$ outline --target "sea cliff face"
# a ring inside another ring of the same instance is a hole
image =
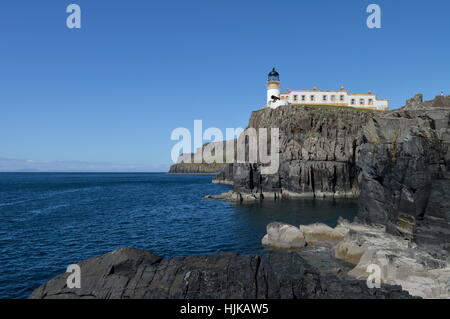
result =
[[[256,129],[263,128],[280,128],[280,164],[278,173],[271,175],[261,175],[259,164],[232,164],[226,168],[216,177],[216,181],[232,181],[237,192],[256,193],[266,197],[280,196],[297,197],[357,197],[359,193],[358,175],[359,170],[356,164],[360,153],[360,146],[364,143],[362,127],[375,116],[374,112],[331,107],[309,107],[288,106],[275,109],[265,109],[253,112],[248,126]]]
[[[213,142],[205,144],[203,146],[196,149],[195,153],[184,153],[179,156],[176,164],[172,165],[169,170],[169,174],[218,174],[228,165],[224,163],[232,163],[234,159],[235,148],[228,151],[226,142],[218,141],[220,142]],[[223,158],[220,162],[215,159],[214,155],[215,151],[220,148],[222,149]]]
[[[364,223],[385,225],[387,233],[401,236],[421,244],[441,245],[445,249],[449,250],[450,242],[450,103],[450,97],[445,98],[439,97],[435,100],[423,103],[417,101],[417,96],[405,108],[384,114],[368,122],[364,129],[365,142],[360,149],[361,154],[358,160],[358,166],[361,170],[361,192],[358,219]]]

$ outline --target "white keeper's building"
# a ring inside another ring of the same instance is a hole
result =
[[[275,108],[285,105],[300,105],[298,106],[313,105],[340,106],[378,110],[389,110],[389,101],[386,99],[378,99],[377,96],[370,91],[366,94],[351,94],[342,87],[338,90],[319,90],[315,87],[311,90],[302,90],[300,91],[288,90],[282,94],[280,90],[280,82],[279,73],[274,69],[268,74],[267,91],[267,105],[264,107]]]

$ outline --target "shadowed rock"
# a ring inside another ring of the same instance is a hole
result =
[[[449,251],[450,235],[450,105],[450,97],[441,97],[437,100],[420,103],[420,98],[416,97],[415,101],[409,101],[408,106],[398,111],[391,112],[370,121],[364,128],[364,135],[367,141],[360,149],[360,155],[357,163],[361,171],[361,177],[358,220],[370,224],[379,224],[385,226],[387,232],[413,241],[421,245],[436,245]]]
[[[37,288],[29,298],[36,299],[76,299],[80,298],[123,299],[131,298],[170,299],[267,299],[328,298],[411,298],[398,287],[384,285],[379,289],[369,289],[364,281],[340,279],[332,275],[322,275],[296,253],[271,253],[264,255],[240,255],[232,253],[174,258],[161,258],[150,252],[128,248],[122,248],[104,255],[79,263],[81,270],[81,289],[69,289],[66,284],[68,274],[64,274]]]

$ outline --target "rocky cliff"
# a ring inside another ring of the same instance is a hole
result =
[[[234,159],[232,154],[235,154],[235,147],[231,150],[227,150],[227,146],[226,142],[221,141],[215,142],[208,143],[197,149],[195,153],[184,153],[179,156],[176,164],[172,165],[169,170],[169,174],[217,174],[223,170],[227,166],[227,162],[232,163]],[[219,161],[215,157],[215,151],[221,147],[223,157]],[[232,160],[228,160],[231,156]],[[234,140],[232,144],[235,144]]]
[[[262,240],[262,244],[278,247],[296,247],[308,244],[313,239],[318,239],[328,246],[330,239],[334,240],[335,257],[356,265],[347,275],[361,279],[367,278],[367,270],[370,265],[379,265],[383,266],[382,281],[391,284],[400,285],[411,294],[425,298],[449,298],[450,256],[450,97],[439,96],[430,101],[424,101],[420,94],[409,100],[403,108],[393,111],[374,114],[366,119],[365,123],[361,126],[362,143],[358,144],[355,158],[359,184],[359,214],[351,224],[342,220],[335,229],[329,229],[324,225],[295,226],[273,223],[268,225],[267,234]],[[312,232],[316,238],[310,236]]]
[[[360,206],[357,220],[364,223],[382,225],[388,233],[400,236],[424,245],[437,245],[448,250],[450,243],[450,97],[439,96],[430,101],[424,101],[420,94],[407,101],[407,105],[399,110],[384,112],[378,112],[332,107],[308,107],[288,106],[275,109],[265,109],[253,112],[248,127],[261,128],[280,128],[280,164],[278,173],[273,175],[260,175],[261,164],[229,164],[215,179],[234,184],[234,191],[221,197],[234,200],[258,200],[262,198],[273,197],[359,197]]]
[[[398,235],[424,245],[437,244],[448,250],[450,245],[450,102],[450,97],[438,97],[433,101],[424,102],[419,94],[400,110],[387,113],[372,119],[364,126],[365,142],[360,149],[358,164],[361,170],[361,192],[358,219],[366,223],[384,225],[388,233]]]
[[[375,112],[347,108],[333,107],[308,107],[288,106],[275,109],[265,109],[253,112],[249,122],[249,127],[258,128],[280,128],[280,166],[277,174],[271,175],[260,175],[260,164],[232,164],[226,168],[217,176],[216,180],[232,181],[237,192],[262,194],[262,197],[284,196],[293,197],[299,196],[318,197],[357,197],[360,191],[358,180],[359,170],[356,164],[360,153],[359,149],[364,142],[362,127],[376,116]]]
[[[333,275],[322,275],[297,254],[291,253],[271,253],[263,256],[253,255],[240,255],[232,253],[222,253],[215,255],[174,258],[161,258],[150,252],[128,248],[123,248],[104,255],[79,263],[81,270],[81,288],[69,289],[66,283],[69,273],[62,275],[37,288],[29,298],[36,299],[158,299],[290,299],[331,298],[335,299],[362,298],[396,298],[400,299],[411,298],[409,294],[403,291],[397,286],[384,285],[378,289],[369,289],[364,281],[340,279]]]

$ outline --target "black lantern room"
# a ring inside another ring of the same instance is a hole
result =
[[[280,81],[279,78],[279,74],[275,69],[274,67],[271,72],[268,75],[268,80],[269,82],[274,81]]]

